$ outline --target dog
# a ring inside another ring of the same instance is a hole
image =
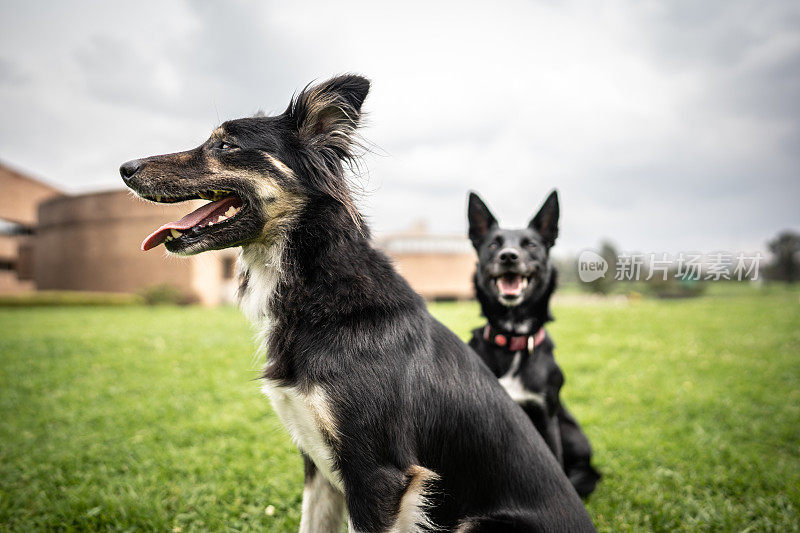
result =
[[[300,532],[337,532],[347,511],[350,532],[450,531],[467,532],[512,531],[594,531],[589,515],[541,437],[482,362],[467,346],[428,313],[424,302],[397,273],[386,256],[372,247],[368,228],[354,204],[345,175],[359,145],[356,131],[370,83],[358,75],[342,75],[300,91],[280,115],[251,117],[225,122],[199,147],[184,152],[129,161],[119,170],[127,186],[147,201],[174,202],[200,198],[212,201],[181,219],[164,225],[146,238],[141,247],[146,250],[163,244],[169,253],[187,255],[229,247],[241,247],[239,302],[261,335],[269,359],[262,375],[264,391],[304,457],[305,470]]]
[[[469,236],[479,258],[473,280],[477,298],[488,324],[473,331],[469,344],[489,367],[508,393],[524,410],[563,467],[569,479],[581,497],[586,498],[593,492],[601,476],[591,464],[592,450],[588,439],[575,419],[560,400],[560,390],[564,382],[563,374],[554,357],[554,343],[543,326],[552,319],[549,305],[557,280],[557,272],[549,259],[549,252],[558,235],[559,204],[557,193],[553,190],[526,228],[513,230],[500,228],[495,217],[477,194],[470,193],[468,205]]]

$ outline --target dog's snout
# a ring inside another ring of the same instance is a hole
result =
[[[122,164],[119,170],[121,176],[125,182],[129,181],[137,172],[139,172],[144,165],[144,161],[137,159],[126,162]]]
[[[515,263],[519,260],[519,256],[518,251],[508,248],[501,251],[498,255],[498,259],[503,263]]]

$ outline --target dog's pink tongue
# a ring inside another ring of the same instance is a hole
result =
[[[522,277],[519,275],[507,275],[502,277],[498,278],[497,283],[499,290],[505,295],[519,295],[522,290]]]
[[[206,204],[177,221],[165,224],[145,238],[141,245],[141,249],[145,251],[149,250],[164,242],[170,234],[170,230],[174,229],[180,231],[188,230],[195,226],[202,225],[206,221],[211,222],[215,220],[218,215],[225,213],[230,206],[237,206],[241,202],[239,198],[234,196],[224,198],[224,199]]]

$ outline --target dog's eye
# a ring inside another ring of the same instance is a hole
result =
[[[494,251],[499,248],[499,243],[495,241],[494,241],[490,243],[488,247],[490,251]]]
[[[218,148],[222,150],[228,150],[237,148],[239,147],[233,144],[224,141],[220,141],[219,145],[218,143]]]

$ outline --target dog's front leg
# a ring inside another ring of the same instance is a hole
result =
[[[350,533],[380,532],[385,533],[413,533],[427,531],[434,528],[426,513],[432,486],[439,478],[437,474],[419,465],[413,465],[403,471],[390,467],[379,467],[358,476],[351,477],[351,484],[346,482],[347,508],[350,517],[348,524]]]
[[[303,494],[301,523],[299,533],[335,533],[339,531],[344,517],[344,497],[323,475],[309,458],[303,453],[305,468],[305,484]]]

